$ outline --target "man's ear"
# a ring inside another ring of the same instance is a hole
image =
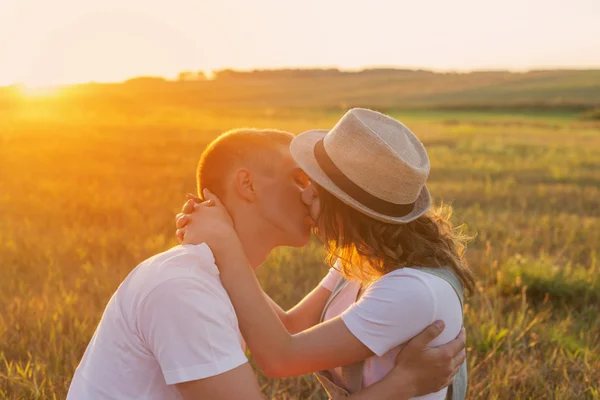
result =
[[[256,197],[256,193],[254,189],[253,180],[253,176],[251,172],[246,169],[239,169],[234,175],[234,187],[239,196],[248,201],[253,202]]]

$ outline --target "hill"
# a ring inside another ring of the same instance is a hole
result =
[[[421,70],[377,69],[352,72],[334,70],[261,70],[245,72],[229,70],[215,71],[215,79],[205,79],[202,73],[197,80],[170,81],[160,78],[144,77],[117,84],[88,84],[62,87],[62,96],[51,100],[53,107],[67,107],[76,111],[111,109],[117,104],[143,113],[145,109],[157,106],[194,108],[251,107],[284,108],[322,108],[335,109],[361,106],[382,109],[399,108],[412,109],[498,109],[585,110],[600,106],[600,70],[555,70],[518,73],[503,71],[483,71],[467,73],[443,73]],[[24,101],[17,87],[0,88],[0,110],[18,107]]]

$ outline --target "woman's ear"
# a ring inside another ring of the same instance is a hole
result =
[[[239,169],[234,175],[234,186],[235,190],[239,196],[247,201],[252,202],[256,199],[256,193],[254,187],[253,180],[253,176],[251,172],[246,169]]]

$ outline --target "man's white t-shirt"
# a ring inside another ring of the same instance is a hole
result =
[[[206,244],[178,246],[144,261],[133,270],[122,283],[112,297],[76,371],[68,395],[67,400],[85,400],[108,399],[122,400],[137,399],[151,400],[181,399],[173,384],[210,377],[226,372],[247,362],[235,312],[228,296],[222,285],[212,252]]]
[[[403,268],[391,272],[380,278],[367,288],[361,297],[357,300],[360,284],[352,280],[332,301],[324,316],[326,321],[341,315],[346,326],[360,341],[372,351],[375,355],[365,360],[363,371],[363,386],[366,387],[382,379],[395,366],[395,358],[400,350],[398,346],[406,342],[415,336],[436,320],[444,320],[446,327],[442,334],[432,341],[430,345],[434,347],[450,342],[458,335],[462,326],[462,311],[459,298],[450,284],[441,278],[415,269]],[[332,267],[320,284],[332,292],[342,275]],[[445,399],[447,387],[441,391],[423,396],[417,399]],[[334,382],[341,386],[342,378],[341,367],[331,370]]]

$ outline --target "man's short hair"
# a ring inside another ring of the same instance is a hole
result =
[[[273,129],[261,129],[243,128],[228,131],[213,140],[204,151],[199,162],[197,170],[197,185],[199,197],[203,198],[202,192],[205,187],[222,199],[225,195],[225,178],[233,169],[243,166],[261,166],[268,169],[271,165],[273,152],[282,145],[289,146],[293,137],[292,133]]]

